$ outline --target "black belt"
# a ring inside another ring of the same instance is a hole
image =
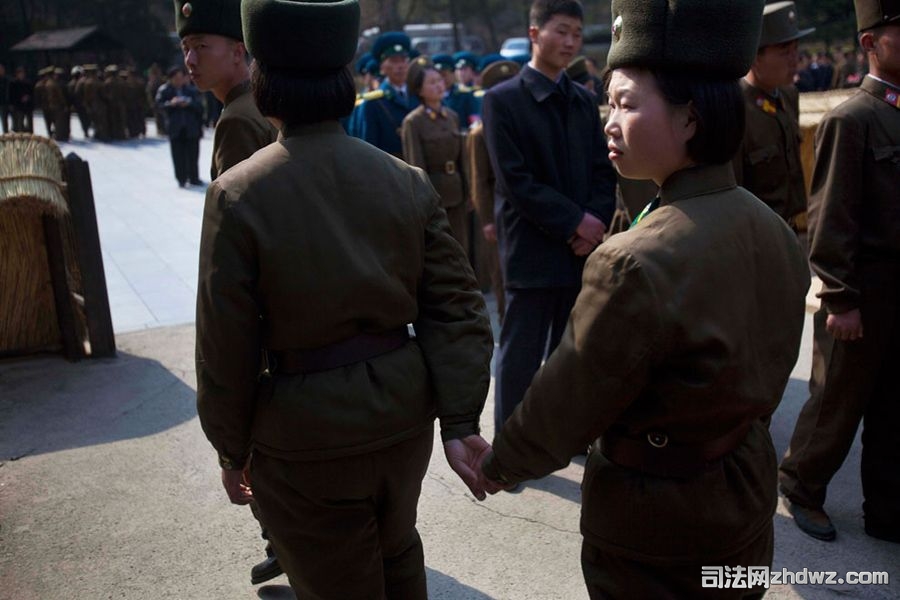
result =
[[[291,375],[324,371],[365,361],[400,348],[410,339],[406,325],[395,329],[376,334],[365,333],[319,348],[304,350],[267,351],[268,369],[271,373]]]
[[[746,423],[716,439],[700,443],[688,444],[671,443],[667,434],[660,432],[651,432],[642,437],[633,437],[607,432],[600,438],[600,451],[610,461],[620,466],[633,469],[660,477],[689,477],[706,470],[735,449],[747,436],[752,423]]]
[[[451,160],[439,165],[432,165],[427,171],[428,173],[433,174],[438,174],[453,175],[457,173],[456,162]]]

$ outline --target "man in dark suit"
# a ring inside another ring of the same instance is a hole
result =
[[[199,141],[202,131],[202,123],[203,105],[198,91],[187,79],[183,68],[175,66],[168,72],[169,81],[159,88],[155,99],[158,106],[165,111],[167,119],[167,128],[176,177],[181,187],[185,187],[188,183],[192,185],[204,185],[198,175]]]
[[[596,103],[585,89],[572,83],[564,71],[580,50],[583,13],[579,0],[535,0],[531,8],[529,34],[533,47],[533,58],[517,76],[493,88],[485,95],[483,115],[485,135],[496,180],[496,226],[507,300],[506,315],[501,329],[497,368],[495,424],[498,429],[517,406],[541,362],[557,345],[580,287],[585,257],[601,242],[614,209],[615,175],[609,160]]]

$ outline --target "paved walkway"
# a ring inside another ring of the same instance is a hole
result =
[[[199,241],[205,189],[200,187],[179,188],[174,175],[168,140],[155,135],[155,125],[148,121],[148,138],[106,144],[83,139],[80,127],[72,118],[72,142],[59,144],[64,156],[72,152],[89,162],[114,330],[118,333],[162,326],[191,323],[195,317]],[[200,146],[199,171],[202,180],[208,181],[213,131],[207,130]],[[45,134],[43,119],[35,118],[36,133]]]
[[[198,424],[194,405],[193,320],[197,248],[203,199],[201,190],[179,190],[172,174],[167,141],[152,139],[111,145],[75,142],[63,146],[90,161],[119,352],[118,358],[67,363],[58,356],[0,361],[0,600],[145,599],[293,598],[284,576],[258,588],[249,585],[249,567],[263,556],[257,528],[247,509],[229,505],[222,491],[213,453]],[[519,495],[501,494],[477,503],[447,467],[437,442],[419,504],[419,528],[425,544],[430,598],[453,600],[586,600],[578,562],[581,461],[530,485]],[[830,486],[827,507],[840,533],[835,543],[818,542],[800,533],[781,505],[775,517],[775,569],[797,571],[882,571],[891,574],[889,586],[799,585],[773,587],[767,598],[825,600],[836,598],[900,599],[898,546],[868,538],[862,531],[858,441]],[[777,453],[783,453],[806,392],[812,341],[809,314],[799,359],[771,428]],[[491,391],[481,420],[485,437],[492,438],[493,395]],[[201,173],[208,166],[210,138],[201,145]]]

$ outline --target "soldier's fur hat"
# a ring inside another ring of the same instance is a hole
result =
[[[241,14],[245,44],[255,59],[266,66],[297,71],[324,72],[337,70],[347,66],[356,54],[359,33],[360,9],[358,0],[241,0]]]
[[[764,4],[764,0],[723,0],[713,3],[706,0],[612,0],[613,38],[608,60],[609,68],[636,67],[665,70],[687,70],[696,71],[711,79],[737,79],[746,74],[757,53]]]

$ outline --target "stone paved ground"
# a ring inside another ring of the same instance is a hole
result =
[[[193,319],[197,249],[203,198],[202,189],[180,190],[175,183],[165,139],[152,139],[108,145],[77,140],[62,147],[90,161],[119,356],[115,359],[68,363],[56,356],[0,361],[0,600],[149,599],[293,598],[284,576],[258,588],[249,585],[248,568],[262,556],[257,527],[246,509],[229,505],[222,491],[213,454],[200,429],[194,408]],[[585,600],[578,560],[581,461],[528,486],[518,495],[501,494],[476,503],[448,468],[437,444],[419,504],[419,528],[425,544],[430,597],[451,600]],[[767,597],[782,599],[900,598],[900,552],[897,545],[873,540],[862,533],[859,473],[859,440],[831,486],[827,507],[839,531],[838,541],[828,544],[800,534],[782,505],[775,516],[775,570],[886,571],[892,579],[890,586],[797,585],[772,588]],[[809,317],[799,361],[771,427],[777,453],[783,453],[806,392],[811,346]],[[492,391],[481,420],[486,438],[492,437]],[[201,144],[201,173],[207,170],[211,140],[209,135]]]

